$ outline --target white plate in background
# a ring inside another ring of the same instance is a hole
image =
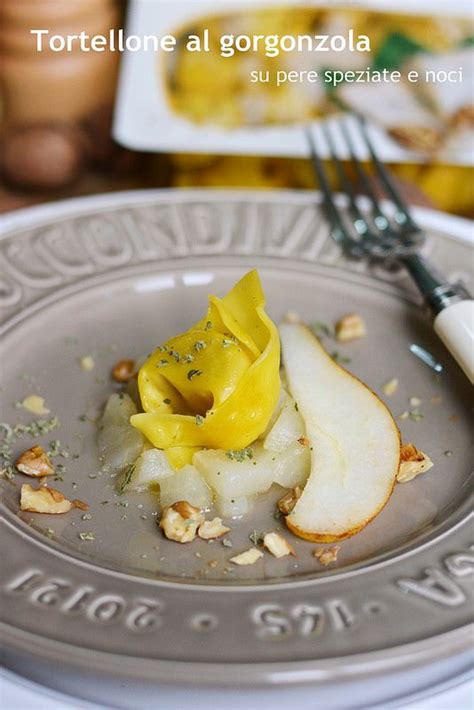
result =
[[[199,125],[176,113],[169,104],[161,76],[164,64],[172,55],[166,53],[156,54],[152,51],[124,52],[122,60],[114,125],[114,136],[119,143],[134,150],[224,154],[264,155],[287,157],[306,157],[308,153],[306,137],[298,125],[280,125],[246,126],[229,130],[206,123]],[[471,17],[472,5],[464,0],[456,0],[450,4],[420,0],[359,0],[355,2],[330,2],[293,0],[219,0],[217,7],[215,0],[131,0],[125,34],[142,36],[151,33],[160,37],[175,32],[184,25],[190,26],[192,19],[235,11],[245,12],[266,6],[285,5],[344,6],[418,14],[446,14],[450,16]],[[380,157],[387,162],[423,162],[427,156],[403,148],[386,134],[380,126],[370,125],[371,135]],[[464,149],[448,156],[451,163],[471,164],[473,155]],[[325,155],[324,139],[320,146],[321,154]],[[371,65],[371,54],[367,53],[367,66]],[[243,56],[251,57],[251,52]]]

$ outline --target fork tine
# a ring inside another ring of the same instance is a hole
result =
[[[390,224],[380,205],[367,173],[363,166],[361,161],[356,153],[354,143],[352,137],[345,120],[341,120],[339,125],[351,159],[364,193],[368,198],[371,204],[375,226],[382,232],[386,232],[389,228]]]
[[[322,129],[333,164],[336,170],[341,187],[349,199],[351,211],[354,219],[353,225],[357,233],[362,237],[370,234],[370,228],[365,218],[362,214],[356,202],[356,194],[351,181],[348,178],[342,163],[337,154],[331,131],[327,124],[323,122]]]
[[[420,229],[413,219],[404,200],[402,198],[389,172],[378,158],[370,138],[368,134],[366,122],[364,117],[356,113],[354,115],[359,124],[363,138],[379,177],[386,191],[397,208],[397,212],[395,215],[395,220],[401,229],[409,233],[421,233]]]
[[[344,250],[354,258],[362,258],[365,254],[363,247],[351,236],[343,221],[340,213],[335,203],[332,190],[329,183],[324,166],[317,152],[313,136],[310,128],[306,127],[305,131],[310,151],[310,155],[315,172],[317,176],[320,187],[324,197],[324,205],[329,215],[330,221],[332,225],[332,236],[334,240],[340,243]]]

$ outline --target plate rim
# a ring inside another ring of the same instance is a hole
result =
[[[33,228],[50,219],[78,216],[94,208],[100,210],[106,210],[116,206],[127,207],[151,204],[158,198],[165,197],[174,202],[184,197],[189,201],[204,199],[214,202],[241,201],[259,202],[263,199],[277,203],[284,199],[307,205],[312,203],[321,204],[323,195],[319,190],[277,189],[266,190],[240,189],[175,188],[174,187],[129,190],[74,197],[18,209],[0,215],[0,239],[8,238],[15,230]],[[433,208],[414,205],[409,208],[413,214],[422,224],[423,228],[440,230],[449,238],[466,243],[474,244],[474,221]],[[336,200],[343,202],[345,197],[339,192]],[[384,205],[390,206],[390,202],[385,200]]]
[[[2,237],[9,238],[17,230],[33,229],[45,221],[60,218],[66,219],[96,210],[111,210],[117,205],[124,207],[152,204],[161,197],[173,202],[179,200],[190,202],[204,200],[212,202],[259,202],[278,203],[285,198],[293,204],[307,205],[321,200],[321,195],[313,191],[296,191],[280,190],[269,192],[259,192],[243,190],[178,190],[166,189],[129,191],[76,198],[59,202],[22,209],[0,217],[0,228],[7,227]],[[260,662],[253,664],[254,674],[248,674],[247,687],[259,684],[275,684],[278,666],[285,666],[281,682],[289,684],[317,681],[320,669],[326,662],[332,665],[332,680],[339,679],[341,670],[338,661],[342,659],[346,665],[353,666],[356,659],[363,656],[361,661],[370,665],[376,661],[380,663],[394,659],[393,670],[402,668],[412,647],[419,667],[440,659],[460,653],[468,648],[467,626],[463,625],[446,633],[424,638],[420,641],[403,644],[342,658],[333,656],[327,659],[289,662]],[[424,208],[415,208],[414,213],[426,227],[445,232],[446,236],[464,243],[472,241],[472,222]],[[228,686],[232,683],[233,671],[241,664],[208,662],[203,665],[208,673],[188,681],[193,685],[198,680],[205,684],[219,680],[221,686]],[[189,668],[197,669],[200,664],[193,661],[170,661],[155,659],[153,663],[153,676],[162,683],[170,677],[170,664],[180,675],[179,682],[184,683],[188,680]],[[21,630],[12,626],[12,635],[27,633],[43,644],[50,644],[56,648],[67,647],[73,658],[75,650],[71,644]],[[87,649],[89,662],[92,654],[108,660],[111,668],[118,659],[127,656],[98,650]],[[451,645],[440,644],[433,650],[433,641],[435,637],[439,639],[447,637]],[[311,677],[301,677],[302,666],[307,666]],[[131,657],[137,665],[145,660],[135,656]],[[373,671],[368,669],[364,673],[373,675]],[[249,666],[242,664],[247,671]]]

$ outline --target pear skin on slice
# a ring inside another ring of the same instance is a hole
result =
[[[311,450],[311,471],[301,496],[289,515],[285,519],[288,528],[299,537],[316,542],[335,542],[351,536],[363,529],[383,508],[391,495],[399,468],[401,443],[399,430],[388,408],[368,387],[333,360],[308,328],[301,324],[283,323],[280,328],[283,359],[290,390],[305,423]]]

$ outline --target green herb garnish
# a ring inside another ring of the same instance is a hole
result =
[[[191,369],[193,370],[189,370],[187,374],[187,379],[190,381],[195,377],[199,376],[203,374],[202,371],[201,371],[197,369]]]
[[[62,481],[64,480],[65,466],[60,463],[55,466],[55,475],[54,480],[57,481]]]
[[[195,418],[195,422],[196,426],[200,427],[201,426],[204,424],[204,417],[200,415],[196,415]]]
[[[264,535],[256,530],[254,529],[248,536],[251,542],[255,545],[256,545],[263,539]]]
[[[134,473],[135,469],[135,464],[129,464],[124,473],[118,488],[120,494],[123,494],[126,489],[130,483]]]
[[[239,462],[244,462],[245,460],[249,460],[253,458],[253,450],[250,446],[241,450],[230,450],[226,451],[226,457],[232,460]]]
[[[334,335],[332,327],[327,324],[323,322],[316,321],[310,325],[311,331],[318,337],[322,336],[326,336],[331,338],[335,336]]]
[[[34,420],[26,424],[18,424],[13,427],[13,435],[18,438],[21,438],[25,434],[35,438],[40,437],[50,432],[60,426],[60,423],[57,417],[53,417],[49,419],[44,419]]]
[[[79,536],[81,540],[86,541],[91,541],[95,540],[95,535],[94,533],[89,531],[90,532],[85,532],[79,533]]]
[[[344,364],[350,363],[351,362],[351,358],[341,355],[338,351],[334,351],[331,355],[332,359],[337,363]]]
[[[69,454],[66,450],[62,449],[60,440],[57,439],[50,442],[49,448],[46,454],[50,457],[56,457],[60,456],[64,458],[68,458]]]

